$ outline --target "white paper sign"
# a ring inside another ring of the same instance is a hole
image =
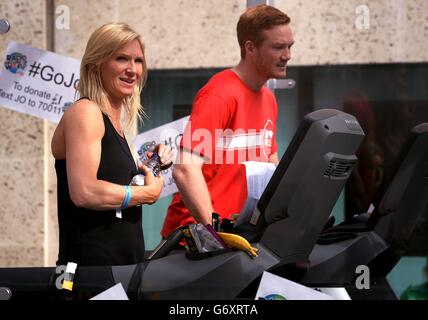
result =
[[[129,300],[129,299],[121,283],[119,283],[114,286],[104,291],[90,299],[91,300]]]
[[[333,300],[333,297],[297,283],[265,271],[262,276],[262,278],[257,291],[255,299],[258,300]]]
[[[248,161],[242,163],[245,165],[247,186],[248,195],[245,203],[235,223],[235,226],[239,226],[241,224],[250,222],[254,212],[256,208],[257,203],[264,191],[274,172],[276,167],[273,163],[265,162]]]
[[[341,287],[322,287],[318,288],[313,288],[332,297],[333,299],[338,300],[351,300],[351,299],[348,293],[345,288]]]
[[[246,175],[248,191],[248,196],[259,200],[264,191],[276,168],[276,166],[272,163],[266,162],[248,161],[243,163],[246,169]]]
[[[79,80],[79,75],[80,61],[51,52],[38,49],[11,41],[8,46],[5,59],[2,64],[0,70],[0,105],[16,111],[25,113],[58,123],[64,111],[75,99],[76,88]]]
[[[133,144],[139,157],[139,161],[143,162],[144,154],[150,144],[157,144],[161,143],[171,147],[175,159],[177,155],[179,145],[186,125],[189,119],[189,116],[185,117],[169,123],[147,131],[135,137]],[[174,180],[172,176],[172,165],[169,169],[162,171],[163,182],[164,184],[160,198],[167,196],[178,191]]]

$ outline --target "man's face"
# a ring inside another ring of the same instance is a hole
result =
[[[273,78],[285,78],[287,63],[291,57],[291,47],[294,42],[293,34],[289,25],[279,25],[267,30],[262,30],[262,36],[263,40],[259,47],[254,49],[254,61],[256,69],[260,76],[266,78],[266,80]]]

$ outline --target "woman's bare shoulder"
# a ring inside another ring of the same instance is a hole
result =
[[[69,107],[65,112],[61,120],[64,134],[66,137],[68,132],[72,132],[74,136],[81,134],[88,134],[92,137],[103,137],[105,129],[104,126],[104,122],[101,110],[96,103],[87,99],[81,99]]]
[[[101,117],[101,111],[97,104],[94,102],[88,99],[81,99],[72,104],[65,112],[63,116],[64,119],[77,116],[95,116]]]
[[[61,159],[65,158],[66,139],[65,138],[68,132],[72,133],[73,137],[82,132],[87,132],[101,137],[104,133],[104,126],[101,111],[97,104],[87,99],[78,100],[65,111],[53,135],[51,143],[51,149],[52,153],[56,159]]]
[[[96,103],[90,100],[86,99],[82,99],[77,101],[66,110],[61,120],[63,124],[65,130],[68,130],[69,124],[71,124],[70,126],[73,131],[76,127],[87,126],[91,128],[100,127],[104,128],[102,113],[100,109]]]

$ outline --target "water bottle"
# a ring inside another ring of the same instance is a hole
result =
[[[157,153],[153,153],[152,157],[147,159],[144,163],[144,164],[148,169],[152,171],[153,175],[156,177],[160,174],[161,170],[161,165],[160,158]],[[144,179],[145,177],[143,173],[138,173],[140,174],[135,175],[131,181],[130,185],[140,186],[144,186]]]

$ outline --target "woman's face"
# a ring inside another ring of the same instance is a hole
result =
[[[111,98],[120,100],[133,94],[134,87],[140,83],[141,78],[143,71],[143,53],[139,41],[136,39],[126,44],[122,47],[108,60],[101,64],[100,69],[100,74],[102,83],[107,93]]]

